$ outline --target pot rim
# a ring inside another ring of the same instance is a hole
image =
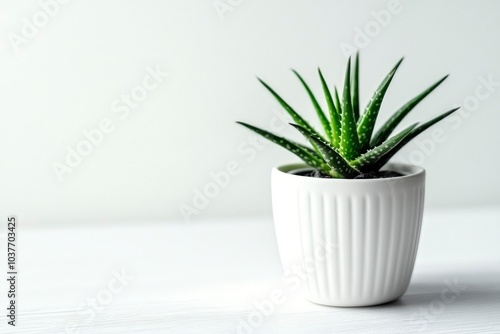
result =
[[[331,178],[317,178],[290,174],[289,171],[302,168],[312,167],[304,163],[293,163],[291,164],[287,164],[274,167],[272,172],[280,174],[283,177],[288,177],[293,178],[296,182],[300,177],[304,182],[306,178],[308,182],[316,182],[349,183],[381,183],[399,180],[406,180],[420,177],[425,175],[425,170],[423,167],[404,163],[389,163],[380,170],[388,170],[388,169],[405,174],[402,176],[386,178],[362,179],[353,179]]]

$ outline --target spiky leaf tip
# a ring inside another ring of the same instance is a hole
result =
[[[447,79],[448,75],[446,75],[438,81],[429,87],[417,96],[409,101],[399,109],[384,123],[373,137],[370,144],[371,147],[377,146],[387,139],[400,122],[426,97],[440,85],[443,81]]]
[[[381,159],[374,164],[373,167],[376,171],[381,168],[401,149],[413,139],[420,134],[435,124],[457,111],[461,107],[456,107],[418,126],[412,130],[410,134],[401,141],[389,152]]]
[[[402,62],[404,58],[401,58],[395,66],[391,70],[386,76],[382,82],[374,93],[364,113],[359,120],[357,129],[362,149],[365,150],[369,148],[369,145],[373,131],[380,109],[383,100],[389,86],[397,70]]]
[[[327,138],[332,141],[332,131],[330,123],[324,113],[321,107],[318,102],[309,86],[298,72],[292,69],[292,71],[297,77],[303,86],[307,93],[311,101],[323,128]]]
[[[347,160],[351,160],[358,156],[360,152],[360,146],[356,126],[356,122],[351,102],[350,74],[351,68],[351,59],[349,58],[346,71],[345,78],[342,102],[341,135],[340,145],[339,150],[342,156]]]
[[[360,116],[359,103],[359,51],[358,51],[355,58],[354,67],[351,78],[351,88],[352,92],[351,94],[352,102],[352,106],[355,120],[358,121]]]
[[[235,122],[251,130],[274,143],[279,145],[291,152],[297,156],[307,164],[313,167],[321,170],[328,173],[329,168],[323,161],[314,151],[300,144],[290,140],[283,137],[278,136],[270,132],[251,125],[243,122]]]
[[[340,120],[342,116],[342,105],[340,101],[339,94],[337,88],[338,87],[334,87],[334,93],[335,101],[334,99],[335,106],[337,110]]]
[[[338,111],[333,100],[331,93],[319,67],[318,72],[322,86],[325,98],[326,99],[329,112],[330,119],[331,135],[331,143],[335,148],[339,148],[340,142],[341,131],[340,116]]]
[[[259,78],[257,78],[262,85],[271,93],[278,102],[292,118],[294,122],[300,125],[319,136],[322,137],[308,122],[304,119],[286,102],[272,89],[269,85]]]

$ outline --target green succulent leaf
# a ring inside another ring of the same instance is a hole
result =
[[[408,102],[404,105],[392,115],[389,119],[377,132],[374,136],[370,144],[371,147],[378,146],[389,137],[392,132],[399,124],[409,113],[416,106],[446,79],[449,76],[447,75],[429,87],[420,94]]]
[[[331,131],[331,144],[338,150],[340,143],[341,131],[340,116],[333,100],[331,93],[325,80],[320,69],[318,67],[318,72],[322,85],[323,90],[328,107],[329,111]]]
[[[360,145],[356,126],[356,122],[354,113],[351,102],[350,74],[351,66],[351,59],[349,58],[346,71],[342,103],[343,101],[341,124],[341,137],[339,150],[342,156],[347,160],[351,160],[357,157],[360,152]]]
[[[332,138],[332,130],[330,124],[321,107],[317,101],[312,91],[309,87],[305,81],[300,75],[298,72],[292,69],[292,71],[297,77],[302,84],[308,95],[312,103],[317,114],[321,124],[326,134],[328,139],[331,140]]]
[[[351,95],[352,99],[352,106],[356,122],[358,121],[360,116],[359,103],[359,51],[358,53],[357,51],[354,65],[354,69],[352,73],[352,78],[351,87],[352,91]]]
[[[343,117],[342,116],[342,104],[341,104],[337,88],[335,87],[334,86],[335,106],[337,111],[339,115],[339,118]]]
[[[380,145],[374,148],[363,154],[354,160],[350,162],[351,166],[352,166],[361,171],[373,171],[372,166],[386,154],[392,150],[399,143],[406,137],[410,134],[412,130],[416,127],[418,123],[416,123],[403,130]]]
[[[364,151],[369,148],[370,141],[376,121],[383,99],[392,80],[398,68],[404,59],[402,58],[393,68],[387,75],[377,89],[374,94],[365,110],[364,114],[359,120],[357,129],[361,146]]]
[[[356,169],[352,168],[349,164],[335,149],[322,139],[313,133],[304,128],[300,126],[295,124],[290,124],[293,126],[299,131],[313,144],[317,146],[321,154],[323,159],[330,168],[329,175],[336,178],[350,178],[360,173]]]
[[[378,170],[384,166],[394,155],[410,141],[433,125],[447,117],[453,113],[461,107],[457,107],[446,112],[434,118],[429,121],[418,126],[413,129],[410,134],[401,141],[392,149],[381,159],[375,163],[372,167],[373,170]]]
[[[296,123],[307,129],[320,137],[322,137],[313,127],[309,125],[307,121],[302,118],[295,110],[280,97],[269,85],[259,78],[258,79],[263,85],[275,98],[279,103],[291,117],[294,121]]]
[[[322,158],[317,155],[315,151],[311,149],[300,144],[279,136],[267,131],[243,122],[236,122],[251,130],[274,143],[279,145],[291,152],[297,156],[301,159],[307,164],[315,168],[317,168],[327,173],[329,170],[328,166],[323,162]]]

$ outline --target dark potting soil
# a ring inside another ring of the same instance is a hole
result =
[[[353,178],[356,179],[368,179],[389,178],[404,176],[405,175],[398,172],[392,171],[378,171],[376,172],[372,172],[362,173]],[[302,176],[320,178],[332,178],[332,177],[317,170],[313,169],[302,169],[304,170],[291,171],[292,174]]]

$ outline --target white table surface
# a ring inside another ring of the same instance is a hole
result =
[[[49,229],[23,228],[21,216],[19,263],[19,306],[18,327],[7,326],[4,310],[0,318],[0,333],[240,333],[500,333],[500,209],[485,208],[448,211],[428,211],[425,215],[417,262],[409,289],[398,301],[380,306],[364,308],[337,308],[315,305],[303,300],[283,284],[271,217],[202,221],[194,223],[157,223],[101,225],[94,223],[84,227],[64,226]],[[275,306],[271,314],[262,317],[262,322],[242,330],[241,324],[258,311],[253,302],[268,299],[274,289],[285,291],[285,302]],[[112,294],[108,286],[113,280],[113,271],[123,271],[133,277]],[[459,285],[454,299],[443,302],[442,292],[450,282]],[[2,279],[0,283],[0,309],[5,310],[7,283]],[[90,314],[91,306],[81,306],[95,297],[100,297],[95,314]],[[5,239],[0,248],[5,250]]]

